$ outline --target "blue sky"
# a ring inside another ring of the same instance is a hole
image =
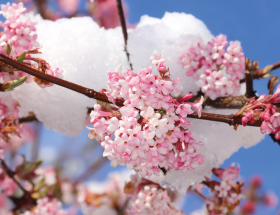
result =
[[[224,34],[228,36],[228,40],[240,40],[244,51],[245,56],[254,60],[258,60],[261,68],[274,63],[280,61],[280,15],[279,11],[280,5],[280,1],[270,0],[263,1],[257,0],[237,0],[233,1],[217,0],[213,1],[205,0],[196,1],[180,0],[126,0],[129,10],[129,23],[137,23],[142,15],[146,14],[153,17],[161,18],[166,11],[171,12],[180,12],[189,13],[202,20],[206,25],[213,35]],[[225,162],[223,166],[227,167],[233,162],[239,163],[241,167],[241,176],[247,179],[256,174],[262,175],[264,180],[264,186],[269,190],[273,190],[279,198],[280,196],[280,168],[278,164],[280,163],[280,147],[267,136],[264,140],[257,145],[248,149],[241,149]],[[42,137],[42,144],[45,145],[65,142],[65,137],[54,132],[44,130]],[[184,207],[184,211],[188,214],[195,209],[198,209],[201,205],[201,201],[197,198],[187,198]],[[267,93],[267,79],[254,81],[255,90],[260,94]],[[108,164],[98,172],[94,178],[101,180],[112,169]],[[260,210],[259,214],[276,214],[280,208],[276,208],[278,209],[267,211]],[[274,74],[280,73],[280,70],[276,70]],[[6,0],[0,0],[1,3],[6,3]],[[86,135],[85,131],[82,135]],[[226,140],[224,146],[226,148]]]

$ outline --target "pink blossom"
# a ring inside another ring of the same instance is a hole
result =
[[[274,208],[275,207],[276,207],[278,203],[278,199],[276,195],[274,193],[270,192],[268,193],[266,193],[263,199],[263,202],[265,206]]]
[[[128,70],[122,74],[120,65],[116,71],[109,73],[108,88],[106,94],[113,103],[120,94],[125,101],[124,107],[118,108],[113,107],[115,112],[109,112],[99,105],[95,105],[91,115],[91,121],[94,126],[89,134],[89,138],[96,138],[104,149],[103,156],[106,156],[111,162],[111,166],[126,165],[129,169],[133,169],[143,176],[160,175],[161,171],[157,166],[166,166],[170,169],[174,169],[184,171],[193,170],[204,162],[205,157],[197,153],[197,151],[201,145],[200,141],[195,141],[193,133],[188,131],[191,124],[187,119],[182,118],[193,112],[192,108],[195,108],[200,115],[202,100],[197,104],[174,99],[170,94],[178,94],[182,89],[179,78],[172,81],[167,74],[164,74],[159,71],[160,75],[153,75],[151,67],[144,69],[137,73]],[[157,61],[158,65],[162,60],[163,54],[156,54],[151,59]],[[191,98],[193,94],[189,94],[186,98]]]
[[[88,5],[89,3],[90,12],[94,20],[98,23],[100,27],[104,27],[105,29],[114,28],[120,25],[120,19],[119,19],[117,7],[116,2],[115,0],[95,0],[93,1],[89,1]],[[127,13],[126,4],[123,1],[123,5],[125,16]]]
[[[215,190],[219,192],[218,197],[226,197],[228,194],[228,192],[231,188],[231,186],[227,184],[227,183],[226,181],[222,181],[220,185],[216,185],[215,188]]]
[[[194,78],[198,80],[196,84],[200,87],[202,92],[203,92],[213,100],[214,100],[219,96],[223,96],[238,95],[240,90],[240,85],[239,80],[243,77],[242,72],[244,71],[245,61],[245,57],[239,42],[238,41],[232,42],[231,41],[226,53],[225,49],[228,43],[225,35],[219,35],[211,41],[206,44],[201,44],[199,43],[195,45],[190,47],[187,51],[179,60],[179,62],[186,71],[186,75]]]
[[[139,215],[146,214],[157,214],[174,215],[172,214],[179,215],[183,215],[183,212],[176,209],[173,205],[169,196],[168,195],[167,191],[166,191],[161,188],[154,185],[141,187],[137,187],[138,183],[136,182],[134,185],[134,193],[129,195],[132,201],[132,203],[127,210],[128,215],[129,214]],[[133,179],[132,182],[133,184]]]
[[[81,0],[59,0],[57,1],[59,8],[60,8],[66,12],[68,14],[72,15],[78,8],[80,1]]]
[[[256,207],[257,207],[256,203],[250,200],[248,200],[241,206],[241,210],[243,214],[251,214],[255,212],[256,211]]]
[[[188,104],[181,104],[176,110],[176,114],[180,114],[182,117],[186,117],[188,115],[186,114],[191,114],[195,111],[192,110],[190,105]]]

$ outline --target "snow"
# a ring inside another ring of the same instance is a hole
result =
[[[43,45],[41,57],[49,62],[52,67],[58,67],[64,70],[64,79],[98,91],[107,86],[107,72],[112,71],[120,64],[128,68],[128,64],[124,50],[124,44],[122,32],[120,27],[108,30],[101,28],[90,18],[85,17],[59,20],[54,22],[41,19],[38,15],[33,18],[37,21],[38,42]],[[214,38],[203,22],[190,15],[182,13],[166,13],[162,19],[153,18],[148,16],[143,16],[135,29],[129,31],[128,49],[131,55],[131,59],[135,72],[152,65],[149,59],[154,50],[165,51],[166,64],[170,69],[172,78],[179,76],[185,92],[196,92],[200,89],[195,85],[195,79],[185,76],[184,71],[178,63],[179,56],[193,43],[200,42],[206,42]],[[58,86],[42,89],[33,82],[28,84],[24,84],[13,91],[12,96],[20,103],[20,116],[26,116],[28,112],[33,111],[46,128],[71,136],[78,135],[84,127],[87,108],[92,107],[95,101],[75,92]],[[210,175],[212,167],[217,167],[241,147],[250,147],[259,142],[263,137],[258,128],[248,127],[244,128],[240,126],[237,131],[226,124],[201,120],[191,119],[193,125],[191,130],[196,132],[196,137],[206,144],[201,150],[208,157],[205,163],[194,171],[184,172],[168,171],[163,183],[176,188],[184,194],[188,187],[201,181],[205,175]],[[238,112],[236,110],[214,110],[208,112],[229,114]]]
[[[214,167],[218,167],[228,158],[242,147],[247,148],[253,146],[262,140],[264,136],[260,131],[260,128],[256,127],[248,127],[239,126],[237,130],[234,130],[233,127],[223,123],[202,120],[194,119],[189,119],[193,125],[190,130],[196,133],[195,137],[205,143],[205,145],[199,152],[207,156],[207,158],[202,165],[197,167],[194,171],[183,172],[173,171],[174,170],[168,171],[166,176],[162,183],[168,185],[172,186],[180,191],[180,192],[185,193],[189,186],[193,186],[205,179],[204,176],[211,177],[211,169]],[[208,109],[203,112],[207,112],[223,114],[235,114],[238,110],[230,109],[226,110],[216,109]]]

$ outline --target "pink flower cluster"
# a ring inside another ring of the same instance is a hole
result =
[[[239,171],[240,171],[239,167],[235,168],[235,164],[233,162],[229,168],[225,169],[214,169],[212,170],[215,175],[222,181],[220,182],[207,180],[205,183],[207,186],[211,188],[211,192],[212,200],[207,199],[206,202],[207,208],[209,212],[210,215],[226,214],[231,211],[238,205],[239,205],[240,200],[244,198],[245,197],[241,192],[242,183],[236,181],[236,178],[239,178]],[[222,199],[223,201],[220,200]]]
[[[204,45],[200,43],[189,48],[185,54],[181,58],[180,56],[179,62],[186,71],[186,75],[194,78],[198,80],[197,83],[203,93],[208,96],[213,100],[220,96],[233,96],[238,95],[241,87],[239,81],[243,76],[242,72],[244,71],[245,67],[245,59],[243,51],[239,41],[231,42],[226,51],[225,49],[228,44],[226,35],[218,35],[217,37],[212,39],[212,41]]]
[[[256,100],[253,98],[249,99],[245,105],[236,115],[238,116],[242,116],[242,122],[243,126],[247,126],[247,123],[253,124],[257,120],[262,119],[263,121],[261,126],[260,129],[263,134],[275,134],[275,137],[278,141],[280,138],[280,114],[278,111],[276,106],[272,105],[274,103],[279,103],[280,101],[280,85],[278,85],[278,87],[276,91],[273,95],[262,95]]]
[[[120,19],[119,19],[117,6],[115,0],[88,0],[88,2],[89,10],[94,20],[98,23],[100,27],[104,27],[106,29],[113,28],[117,28],[115,27],[120,26]],[[126,2],[122,1],[125,14],[127,12],[125,3]]]
[[[0,22],[0,26],[4,29],[4,33],[0,36],[0,43],[2,47],[3,42],[12,45],[13,48],[10,56],[15,57],[21,54],[26,51],[39,46],[37,39],[35,24],[29,17],[24,18],[20,15],[27,9],[23,7],[23,3],[15,4],[14,2],[11,6],[8,2],[7,5],[1,5],[1,9],[0,13],[6,18],[6,22]]]
[[[37,206],[31,211],[27,211],[23,214],[21,215],[67,215],[70,214],[66,211],[61,209],[62,204],[58,201],[56,199],[52,199],[44,198],[42,199],[38,199],[37,202]]]
[[[156,60],[151,60],[157,65],[160,75],[153,75],[151,67],[144,69],[137,73],[128,70],[122,75],[120,65],[116,72],[109,72],[108,89],[106,93],[110,101],[114,102],[120,96],[125,99],[124,107],[118,108],[113,107],[110,111],[97,103],[94,107],[94,111],[90,114],[92,123],[94,127],[89,135],[90,138],[96,138],[104,149],[103,156],[107,156],[111,162],[111,166],[126,165],[129,169],[133,169],[143,176],[159,175],[161,172],[159,167],[163,167],[167,169],[173,169],[182,171],[193,170],[199,165],[204,162],[205,157],[197,152],[202,143],[194,139],[194,133],[189,131],[191,124],[185,117],[189,114],[193,113],[193,107],[200,115],[202,99],[199,103],[183,102],[194,95],[188,94],[179,99],[174,99],[171,95],[177,96],[180,95],[182,88],[179,77],[172,81],[167,74],[168,69],[160,69],[165,66],[163,57]],[[111,136],[115,137],[114,141]],[[158,58],[154,56],[151,58]]]
[[[130,189],[125,187],[125,192],[126,192],[128,197],[132,200],[126,212],[130,215],[141,215],[145,214],[166,215],[183,215],[183,212],[175,208],[166,190],[153,183],[149,184],[148,180],[142,179],[146,182],[144,182],[136,175],[131,175],[131,182],[126,187],[131,187]],[[144,186],[143,184],[148,184]]]
[[[4,29],[4,33],[0,33],[0,53],[4,55],[4,47],[9,44],[11,47],[11,52],[9,56],[14,58],[18,57],[25,52],[35,53],[39,53],[38,50],[39,44],[37,41],[37,36],[36,32],[35,23],[28,17],[21,17],[21,14],[27,9],[24,8],[22,3],[17,4],[13,3],[14,4],[7,3],[7,5],[1,5],[1,9],[0,13],[6,18],[6,22],[0,22],[0,26]],[[31,76],[21,71],[15,71],[11,72],[8,67],[8,70],[3,69],[1,72],[1,76],[4,81],[14,80],[21,77],[25,75]],[[52,68],[49,64],[44,61],[44,70],[39,71],[44,71],[48,74],[60,78],[64,77],[62,75],[63,71],[58,68]],[[37,57],[36,59],[32,58],[30,54],[26,54],[24,62],[35,67],[39,64]],[[40,79],[36,79],[36,83],[43,88],[48,87],[53,85],[52,83],[44,81]],[[35,61],[36,63],[32,62]]]

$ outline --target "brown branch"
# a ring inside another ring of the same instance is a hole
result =
[[[245,75],[246,89],[245,96],[248,98],[250,98],[255,96],[255,92],[253,88],[253,80],[252,75],[250,71],[246,70],[245,73]]]
[[[187,117],[192,118],[204,120],[220,122],[226,123],[230,125],[242,125],[242,118],[238,116],[232,115],[234,114],[228,115],[217,114],[207,113],[201,113],[201,117],[198,116],[197,112],[195,112],[192,114],[187,115]],[[257,120],[254,124],[250,124],[246,125],[249,126],[260,127],[262,123],[262,121],[261,120]]]
[[[64,80],[41,72],[26,65],[13,60],[1,54],[0,55],[0,61],[4,61],[3,62],[12,66],[20,70],[30,74],[34,76],[50,82],[66,88],[82,94],[94,99],[109,103],[108,97],[104,94],[97,92],[92,89],[89,89],[79,85]],[[223,115],[219,114],[203,113],[201,118],[198,117],[197,113],[193,113],[193,114],[188,115],[188,117],[214,121],[227,123],[231,125],[240,124],[241,126],[241,118],[233,115]],[[116,105],[121,106],[123,106],[123,100],[119,99],[116,100]],[[250,126],[260,126],[261,122],[258,121],[252,125]]]
[[[82,94],[90,98],[96,99],[104,102],[111,103],[108,99],[106,95],[95,91],[92,89],[87,88],[64,80],[47,74],[39,71],[39,70],[34,69],[22,63],[20,63],[5,56],[1,54],[0,55],[0,61],[1,61],[14,67],[21,71],[23,71],[38,78],[42,79],[55,84],[74,91]],[[121,106],[123,106],[123,101],[118,99],[116,101],[116,105]]]
[[[133,70],[132,64],[130,60],[130,55],[127,49],[127,44],[128,36],[126,23],[123,9],[121,0],[116,0],[117,10],[118,8],[118,13],[120,20],[121,25],[124,39],[125,45],[124,49],[126,53],[129,65],[130,65],[131,70]]]
[[[82,175],[81,175],[74,181],[77,183],[85,180],[92,175],[101,167],[108,161],[108,159],[104,157],[100,157],[98,160],[93,162]]]
[[[242,95],[241,96],[237,96],[221,97],[216,98],[218,99],[212,100],[208,97],[204,97],[204,100],[202,105],[203,107],[208,106],[210,106],[219,109],[239,109],[243,107],[248,100],[248,99],[246,96]],[[195,96],[189,100],[188,101],[194,102],[196,103],[202,98],[199,96]]]
[[[3,159],[0,159],[1,164],[2,166],[9,178],[11,178],[23,192],[23,196],[19,199],[13,198],[11,199],[21,205],[19,206],[18,204],[17,206],[19,210],[22,206],[26,206],[30,208],[37,205],[36,199],[34,199],[28,191],[24,189],[20,183],[15,179],[15,173],[11,170],[9,168]]]
[[[47,12],[47,8],[46,6],[47,0],[35,0],[35,4],[37,8],[39,13],[43,19],[48,19]]]
[[[272,65],[267,66],[264,68],[260,70],[256,71],[254,71],[252,75],[253,76],[253,80],[254,79],[266,78],[270,76],[266,76],[267,73],[277,69],[280,68],[280,62],[278,62]],[[242,80],[241,78],[240,83],[244,83],[245,82],[245,78],[243,79]]]

